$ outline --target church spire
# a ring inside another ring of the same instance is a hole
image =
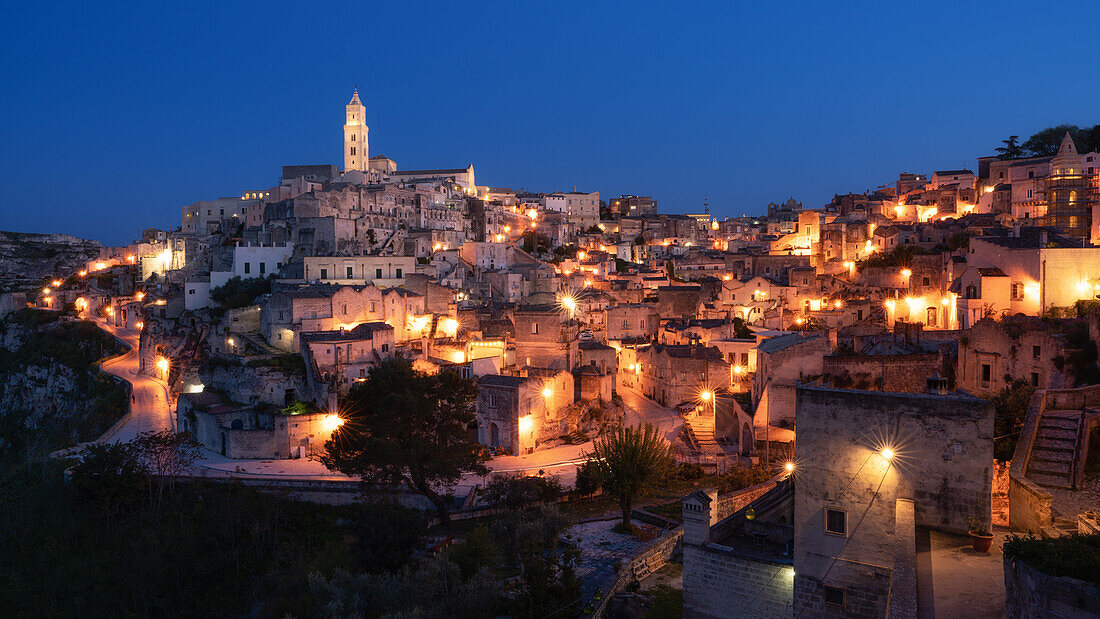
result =
[[[1062,140],[1058,153],[1059,156],[1066,155],[1077,155],[1078,153],[1073,140],[1068,130]]]
[[[362,105],[358,95],[357,88],[356,84],[353,89],[353,96],[348,105]]]

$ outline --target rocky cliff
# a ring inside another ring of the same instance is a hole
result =
[[[44,234],[9,232],[0,231],[0,292],[19,291],[31,291],[39,287],[43,280],[77,272],[89,260],[99,256],[101,247],[99,241],[87,240],[63,234]]]
[[[9,315],[0,324],[0,463],[39,456],[55,449],[96,438],[127,411],[129,396],[126,386],[98,371],[96,361],[104,357],[120,353],[125,349],[115,340],[90,323],[59,321],[57,315],[33,310],[23,310]]]

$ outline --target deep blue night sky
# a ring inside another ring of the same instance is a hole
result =
[[[1054,123],[1100,123],[1099,88],[1090,36],[1100,5],[1003,2],[982,7],[965,3],[661,3],[531,2],[264,3],[249,7],[189,1],[155,9],[152,4],[28,3],[9,4],[0,26],[0,140],[0,230],[64,232],[117,244],[134,239],[143,227],[179,226],[182,204],[274,185],[283,164],[341,163],[343,112],[355,83],[367,108],[372,154],[390,155],[401,168],[462,167],[473,161],[479,183],[534,190],[599,189],[604,197],[625,193],[652,194],[666,212],[697,211],[706,193],[717,216],[762,212],[767,203],[792,197],[818,207],[837,192],[858,191],[893,181],[898,173],[971,166],[1010,133],[1025,136]]]

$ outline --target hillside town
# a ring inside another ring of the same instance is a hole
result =
[[[102,248],[75,270],[44,275],[35,291],[3,293],[0,314],[31,308],[93,323],[135,350],[111,372],[130,384],[132,409],[104,440],[130,440],[152,430],[187,434],[198,445],[192,476],[280,484],[339,484],[356,479],[357,468],[327,450],[349,436],[365,394],[400,361],[418,378],[456,376],[473,385],[473,417],[460,429],[485,469],[462,470],[445,483],[372,484],[404,494],[402,502],[447,520],[494,507],[483,491],[499,476],[555,478],[566,494],[586,483],[586,464],[616,432],[651,429],[665,445],[672,465],[707,480],[728,479],[731,471],[762,471],[760,481],[727,491],[703,483],[661,510],[625,502],[625,549],[582,578],[585,601],[569,611],[584,615],[639,616],[636,586],[677,558],[684,617],[955,616],[987,605],[1011,616],[1095,616],[1100,610],[1097,585],[1074,597],[1057,578],[1007,558],[1009,535],[1046,541],[1100,534],[1100,152],[1086,151],[1067,130],[1046,154],[1018,151],[978,156],[971,169],[899,171],[895,182],[812,206],[781,195],[757,215],[733,217],[701,195],[694,213],[664,212],[657,196],[603,194],[591,186],[516,189],[525,179],[484,179],[468,161],[394,161],[369,139],[368,101],[355,89],[344,107],[342,162],[290,162],[274,186],[242,186],[234,196],[205,196],[180,208],[176,227],[142,230],[132,244]]]

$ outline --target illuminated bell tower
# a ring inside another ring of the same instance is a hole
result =
[[[356,87],[351,100],[346,107],[346,122],[344,126],[344,171],[358,170],[366,171],[369,165],[368,144],[368,128],[365,122],[365,108],[360,101]]]

